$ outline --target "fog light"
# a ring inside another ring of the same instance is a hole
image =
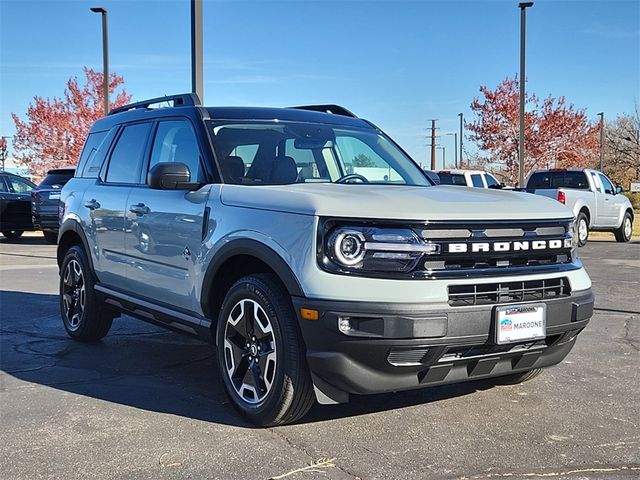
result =
[[[351,331],[351,321],[350,317],[339,317],[338,320],[338,327],[341,332],[347,334]]]

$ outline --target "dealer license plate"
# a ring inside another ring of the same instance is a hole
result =
[[[546,304],[526,304],[524,305],[518,305],[500,306],[496,307],[496,343],[501,344],[546,338]]]

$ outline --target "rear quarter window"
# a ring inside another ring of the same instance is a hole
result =
[[[97,178],[99,173],[103,157],[98,156],[99,164],[95,165],[96,153],[98,149],[107,135],[107,131],[89,133],[85,143],[76,171],[79,176],[90,178]]]

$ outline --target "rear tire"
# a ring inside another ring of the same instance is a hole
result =
[[[75,245],[70,248],[64,258],[60,272],[60,307],[63,324],[68,335],[75,340],[86,342],[96,341],[104,337],[110,329],[115,313],[109,310],[97,301],[94,290],[94,281],[85,252],[80,246]]]
[[[589,233],[589,221],[587,215],[581,211],[578,215],[576,222],[576,231],[575,233],[578,239],[578,245],[581,247],[587,244]]]
[[[3,230],[1,233],[5,238],[13,240],[20,238],[23,235],[24,231],[20,230]]]
[[[499,385],[514,385],[526,382],[540,375],[543,371],[543,369],[533,369],[531,370],[512,374],[493,378],[491,380],[494,384]]]
[[[304,416],[314,403],[315,398],[312,382],[306,361],[306,351],[290,298],[277,276],[270,274],[256,274],[242,278],[231,287],[223,302],[216,329],[216,344],[218,363],[227,394],[233,406],[250,421],[261,426],[275,426],[294,422]]]
[[[46,241],[51,244],[57,244],[58,234],[57,232],[51,231],[43,231],[43,234]]]
[[[617,242],[630,242],[632,235],[632,223],[633,221],[630,213],[626,212],[624,216],[620,227],[616,230],[614,232],[615,237]]]

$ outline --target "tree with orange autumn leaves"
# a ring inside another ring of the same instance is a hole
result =
[[[579,109],[567,103],[564,97],[555,98],[550,96],[541,101],[536,95],[527,94],[525,101],[525,175],[535,168],[560,168],[593,166],[597,164],[599,151],[599,124],[588,119],[584,109]],[[479,87],[483,98],[475,98],[471,104],[471,109],[477,117],[475,121],[466,124],[466,128],[471,132],[470,139],[476,143],[481,151],[487,152],[490,156],[490,162],[501,164],[504,175],[511,183],[515,183],[518,177],[519,117],[519,81],[517,77],[504,79],[494,91],[485,86]]]
[[[16,128],[13,144],[14,154],[19,163],[25,166],[31,175],[41,179],[49,169],[75,165],[79,158],[84,142],[93,123],[104,115],[103,98],[103,74],[86,67],[83,70],[86,78],[84,85],[79,85],[77,77],[71,77],[67,82],[66,89],[62,98],[55,97],[52,99],[35,96],[27,111],[27,119],[23,121],[14,112],[12,115]],[[109,78],[109,87],[110,97],[114,99],[110,104],[110,108],[121,106],[129,102],[131,98],[123,88],[114,96],[115,91],[124,84],[124,78],[112,72]]]

